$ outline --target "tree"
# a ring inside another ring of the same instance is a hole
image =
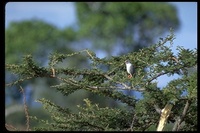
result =
[[[75,3],[77,8],[78,22],[78,33],[81,39],[91,43],[94,48],[100,50],[104,51],[109,56],[114,55],[124,54],[128,52],[132,52],[148,46],[155,43],[157,37],[165,34],[171,26],[176,31],[179,27],[179,20],[177,16],[177,12],[175,7],[169,3],[161,2],[79,2]]]
[[[19,75],[19,79],[12,83],[7,84],[7,86],[16,85],[31,79],[42,77],[43,78],[51,78],[58,81],[59,85],[50,86],[63,94],[63,95],[68,96],[74,92],[80,90],[85,90],[104,97],[108,97],[123,103],[123,108],[100,107],[97,103],[90,102],[90,99],[84,99],[85,105],[77,105],[78,112],[71,111],[68,107],[64,107],[56,104],[47,99],[43,98],[38,100],[50,115],[53,121],[46,121],[34,116],[30,118],[46,125],[33,130],[86,131],[141,131],[156,130],[160,115],[165,105],[169,104],[173,105],[171,112],[168,119],[168,122],[173,124],[170,130],[179,131],[197,131],[197,71],[189,73],[189,68],[195,68],[197,65],[197,50],[193,50],[185,49],[177,46],[178,54],[176,55],[172,52],[171,47],[175,38],[172,31],[169,35],[150,47],[144,48],[136,52],[131,52],[125,55],[99,59],[93,52],[88,49],[70,54],[53,53],[49,58],[49,65],[46,67],[39,66],[33,59],[32,55],[27,55],[20,64],[6,64],[6,69],[15,74]],[[72,68],[68,67],[62,68],[57,67],[58,63],[63,61],[66,59],[76,55],[89,57],[87,58],[91,60],[91,68],[85,69]],[[158,88],[155,79],[163,75],[171,76],[175,74],[180,75],[180,78],[172,80],[164,88]],[[135,77],[130,79],[127,78],[124,61],[128,58],[136,67]],[[133,96],[129,96],[122,93],[121,90],[133,90],[142,92],[143,99],[138,99]],[[101,68],[102,64],[108,67],[106,71]],[[146,68],[146,72],[142,70]]]
[[[37,59],[42,63],[46,62],[47,57],[45,56],[53,50],[66,51],[72,52],[73,50],[65,44],[72,45],[78,44],[85,45],[84,40],[93,42],[97,40],[99,41],[91,44],[94,44],[95,48],[94,50],[99,49],[99,47],[103,47],[106,52],[106,54],[111,55],[113,54],[111,50],[115,51],[116,46],[124,48],[119,51],[121,53],[130,52],[134,50],[138,50],[140,48],[151,45],[157,36],[165,33],[169,27],[173,27],[174,29],[178,29],[179,22],[178,18],[176,14],[176,8],[168,3],[159,3],[131,2],[117,3],[107,2],[81,2],[76,4],[78,14],[78,30],[74,30],[71,28],[67,28],[63,31],[61,31],[54,26],[41,21],[35,20],[20,22],[12,22],[6,30],[6,62],[17,62],[19,57],[25,54],[34,54]],[[78,34],[81,43],[71,43],[78,39],[76,34]],[[126,49],[123,47],[126,46]]]
[[[58,54],[54,51],[59,51],[59,54],[72,53],[82,46],[86,47],[96,52],[103,51],[103,47],[106,55],[111,56],[118,48],[120,54],[133,51],[152,44],[152,43],[158,35],[164,34],[169,25],[176,29],[178,28],[179,22],[177,17],[175,8],[169,4],[157,3],[159,5],[155,8],[154,3],[98,3],[90,3],[76,3],[78,15],[78,24],[76,28],[72,27],[61,30],[52,25],[39,20],[34,20],[11,23],[6,30],[6,63],[12,64],[15,63],[19,63],[23,55],[31,54],[33,58],[32,60],[37,61],[37,65],[43,67],[48,67],[48,55],[51,56]],[[81,103],[83,97],[88,97],[93,102],[98,103],[102,106],[107,106],[111,107],[120,106],[121,104],[110,98],[105,98],[91,92],[81,89],[72,94],[67,97],[61,97],[61,94],[57,95],[56,91],[48,87],[60,82],[51,78],[46,78],[43,80],[36,78],[32,80],[25,80],[28,82],[22,82],[21,84],[26,90],[28,85],[33,88],[34,93],[46,98],[62,106],[66,104],[72,107],[74,104]],[[76,66],[77,69],[92,68],[89,64],[90,60],[85,56],[79,56],[79,54],[75,54],[74,56],[71,56],[61,62],[58,63],[54,69],[49,68],[51,71],[58,68]],[[6,93],[11,94],[12,97],[16,99],[22,99],[22,95],[19,93],[11,93],[14,92],[18,92],[18,86],[13,86],[13,89],[6,89]],[[10,72],[6,70],[6,81],[7,83],[17,79],[19,75],[11,75]],[[108,65],[101,63],[99,67],[102,71],[106,71],[110,69]],[[86,81],[93,81],[93,77],[89,75],[84,75]],[[93,6],[97,5],[95,10]],[[101,8],[97,8],[99,4]],[[115,58],[116,62],[119,58]],[[91,31],[92,28],[95,32]],[[163,15],[159,15],[160,12]],[[90,45],[88,46],[88,41]],[[148,32],[151,31],[151,34]]]
[[[33,55],[35,61],[37,59],[37,63],[42,66],[47,66],[48,62],[48,54],[57,51],[61,53],[71,53],[75,50],[71,48],[72,42],[76,37],[75,32],[71,27],[67,28],[61,30],[54,26],[43,21],[35,19],[31,19],[33,20],[28,20],[10,23],[5,33],[5,44],[6,49],[5,54],[5,63],[19,63],[21,58],[25,55],[29,54]],[[27,103],[26,103],[29,108],[29,112],[40,112],[40,118],[47,119],[47,116],[44,111],[36,104],[34,99],[36,99],[40,97],[44,97],[54,101],[59,104],[64,103],[63,104],[70,103],[67,105],[74,105],[70,101],[70,97],[65,97],[50,88],[49,89],[49,85],[56,84],[56,81],[51,79],[40,80],[40,79],[33,80],[21,83],[20,85],[23,86],[26,97]],[[21,108],[21,104],[23,104],[23,96],[19,90],[19,86],[13,86],[8,89],[5,89],[5,105],[6,103],[5,110],[6,113],[5,118],[6,122],[16,127],[22,127],[24,124],[25,118],[23,114],[23,108]],[[87,66],[86,58],[82,58],[80,57],[73,57],[69,60],[65,60],[60,66],[72,66],[75,64],[80,63],[79,67]],[[19,75],[14,75],[9,72],[6,69],[5,74],[5,82],[8,83],[17,79]],[[30,125],[37,126],[34,123]],[[81,96],[78,98],[82,98]]]
[[[78,43],[77,42],[78,46],[85,45],[89,44],[89,48],[96,53],[102,52],[104,55],[109,57],[115,55],[122,55],[130,52],[137,51],[142,48],[149,46],[155,43],[158,36],[165,35],[169,28],[172,27],[176,31],[179,27],[179,20],[177,14],[176,8],[169,3],[160,2],[154,3],[156,2],[79,2],[74,4],[76,4],[78,20],[77,27],[77,36],[82,44]],[[125,91],[128,93],[134,93],[134,91]]]
[[[177,17],[176,8],[168,3],[160,3],[126,2],[122,3],[100,2],[83,2],[76,3],[78,24],[77,27],[68,27],[62,30],[52,25],[39,20],[32,19],[32,20],[11,23],[6,30],[6,63],[14,63],[19,62],[19,60],[23,55],[30,54],[43,66],[46,66],[49,53],[55,51],[59,51],[59,53],[70,53],[77,51],[77,47],[80,48],[86,47],[96,52],[103,51],[106,56],[116,55],[118,50],[119,55],[151,45],[157,36],[165,33],[169,26],[178,29],[179,21]],[[61,66],[70,66],[89,67],[89,64],[86,58],[78,58],[73,56],[74,59],[65,60],[65,62],[62,62]],[[48,79],[39,84],[40,80],[36,80],[32,88],[37,88],[41,86],[45,90],[44,84],[48,85],[54,81]],[[20,93],[11,93],[17,90],[13,88],[14,91],[10,91],[6,90],[6,94],[8,94],[15,100],[19,100],[22,98]],[[6,72],[6,83],[16,79],[17,77]]]
[[[54,26],[40,20],[34,19],[32,20],[28,20],[20,22],[14,22],[10,23],[10,24],[6,30],[5,35],[6,53],[6,62],[10,62],[15,63],[19,61],[19,58],[26,54],[32,54],[34,55],[36,59],[41,59],[39,60],[43,66],[45,64],[47,57],[44,55],[47,55],[53,51],[54,51],[58,50],[62,52],[64,51],[73,52],[73,50],[67,45],[66,44],[71,42],[75,37],[75,33],[71,28],[67,28],[63,30],[60,30]]]
[[[38,63],[42,66],[46,66],[48,63],[48,55],[54,51],[59,51],[60,53],[64,52],[65,53],[71,53],[75,50],[71,48],[72,42],[75,38],[76,37],[75,32],[75,31],[70,28],[71,27],[61,30],[60,30],[56,27],[43,21],[35,19],[31,20],[28,20],[20,22],[14,22],[10,23],[10,24],[6,30],[5,35],[6,52],[5,53],[5,62],[8,63],[18,63],[23,56],[24,55],[30,54],[34,56],[34,59],[37,59]],[[49,89],[44,85],[49,86],[49,83],[54,83],[54,81],[47,79],[48,80],[41,82],[43,83],[38,82],[41,80],[36,80],[29,83],[29,86],[24,86],[24,88],[38,88],[41,84],[43,87],[39,90],[40,89],[32,89],[34,93],[31,94],[43,92],[40,90],[44,89]],[[12,98],[11,99],[11,101],[21,101],[22,97],[21,93],[19,93],[18,89],[15,87],[11,88],[6,90],[6,97]],[[68,61],[62,63],[61,65],[66,66],[74,65],[75,64],[80,63],[79,67],[86,66],[87,66],[88,62],[87,64],[86,58],[80,58],[76,57],[76,60]],[[12,75],[8,72],[6,72],[6,82],[9,82],[16,79],[17,77],[16,75]],[[47,96],[50,97],[50,95]],[[54,97],[55,99],[55,94]]]

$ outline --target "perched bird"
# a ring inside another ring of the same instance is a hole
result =
[[[129,78],[133,77],[134,71],[135,71],[133,65],[129,62],[131,61],[127,60],[125,61],[126,67],[127,72],[131,75],[128,75],[128,79]]]

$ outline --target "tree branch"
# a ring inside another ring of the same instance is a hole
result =
[[[154,105],[154,107],[157,113],[161,114],[162,112],[162,110],[157,106],[159,105]]]
[[[27,78],[20,79],[14,82],[12,82],[4,85],[7,86],[11,86],[19,83],[20,82],[24,82],[22,81],[28,80],[33,78],[35,77],[25,77]]]
[[[173,106],[173,105],[169,103],[165,105],[164,109],[162,109],[159,123],[157,129],[157,131],[162,131],[170,114],[171,110]]]
[[[104,127],[101,127],[90,123],[86,121],[85,122],[81,122],[75,121],[75,123],[77,123],[81,125],[81,128],[85,127],[83,126],[89,127],[87,126],[92,127],[94,128],[99,130],[97,131],[104,131],[105,130]]]
[[[129,89],[140,91],[144,91],[147,89],[143,88],[138,89],[131,86],[127,86],[126,84],[121,82],[115,81],[109,76],[105,74],[104,73],[104,77],[112,81],[113,81],[118,84],[122,85],[124,87],[120,87],[114,86],[115,87],[110,86],[109,88],[118,89],[126,89],[131,90]]]
[[[93,89],[115,89],[128,90],[132,90],[141,91],[139,92],[145,91],[145,88],[141,88],[139,89],[129,86],[125,87],[113,86],[107,86],[109,87],[103,86],[88,86],[88,88]]]
[[[88,85],[84,86],[87,87],[91,89],[118,89],[127,90],[131,90],[142,91],[140,92],[147,90],[144,88],[135,88],[131,86],[129,86],[124,83],[118,81],[114,81],[113,78],[112,78],[106,74],[102,74],[101,76],[103,76],[109,80],[121,85],[123,86],[107,86],[109,87],[105,86],[92,86]],[[65,82],[72,85],[76,86],[80,86],[80,83],[75,80],[74,80],[70,78],[65,79],[60,77],[55,76],[57,77],[56,78]]]
[[[26,131],[30,131],[29,124],[30,126],[30,120],[28,110],[26,103],[26,97],[24,93],[24,89],[20,86],[20,90],[23,95],[24,108],[26,119],[26,124],[27,128],[26,126]]]
[[[173,131],[179,131],[179,130],[181,126],[182,121],[183,123],[183,119],[184,119],[189,108],[190,102],[189,104],[189,100],[187,100],[183,111],[182,116],[177,119],[175,124],[172,130]]]
[[[133,131],[133,125],[135,121],[136,117],[136,114],[134,114],[130,128],[130,131]]]
[[[164,75],[170,72],[161,72],[159,73],[147,82],[149,83],[160,76]]]

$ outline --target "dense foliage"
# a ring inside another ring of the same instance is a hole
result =
[[[138,50],[142,48],[150,45],[154,43],[158,36],[160,36],[164,34],[168,31],[169,27],[173,27],[174,30],[177,30],[179,27],[179,20],[177,14],[176,8],[172,4],[164,2],[104,2],[77,2],[76,5],[77,9],[78,21],[78,26],[79,30],[78,34],[81,38],[82,41],[87,39],[87,42],[91,42],[93,47],[98,50],[102,50],[108,53],[108,55],[112,55],[117,53],[117,55]]]
[[[35,116],[31,116],[32,119],[42,123],[43,126],[31,130],[44,130],[67,131],[144,131],[151,130],[152,126],[156,127],[159,121],[160,115],[160,110],[168,103],[174,104],[168,122],[173,124],[174,127],[166,130],[173,130],[188,131],[197,130],[197,71],[190,72],[190,69],[196,69],[197,65],[197,51],[193,50],[185,49],[181,47],[177,47],[178,53],[176,56],[172,51],[173,40],[175,39],[173,32],[172,33],[165,38],[161,38],[159,42],[149,47],[141,49],[137,52],[133,52],[120,56],[115,56],[108,58],[99,58],[91,51],[87,49],[69,54],[52,53],[49,57],[49,61],[48,66],[39,66],[30,54],[23,57],[23,61],[18,64],[6,64],[6,69],[14,74],[19,75],[18,79],[14,82],[7,84],[7,86],[16,85],[26,81],[38,78],[42,80],[46,78],[50,78],[58,81],[58,85],[48,86],[62,93],[63,95],[68,96],[79,90],[85,90],[98,95],[111,98],[124,104],[123,108],[100,107],[97,103],[93,103],[88,99],[84,99],[85,104],[83,106],[77,105],[79,111],[73,112],[67,107],[60,106],[47,99],[43,98],[38,100],[49,113],[51,117],[51,121],[43,120]],[[74,67],[59,67],[58,64],[73,56],[86,56],[91,61],[90,68],[81,69]],[[171,81],[162,89],[157,87],[156,79],[164,75],[172,76],[176,74],[180,77]],[[128,59],[133,63],[136,68],[135,76],[129,80],[127,77],[124,61]],[[142,93],[142,98],[139,99],[133,96],[124,95],[123,90],[127,90],[138,91]]]
[[[60,29],[53,25],[38,19],[34,19],[10,22],[5,32],[5,42],[6,48],[5,57],[5,62],[10,64],[19,63],[24,55],[32,55],[32,57],[26,57],[34,60],[37,59],[37,65],[42,66],[46,66],[48,63],[48,56],[52,53],[56,54],[56,50],[61,54],[71,53],[85,49],[89,49],[98,55],[111,57],[117,55],[117,56],[138,50],[144,47],[152,45],[158,38],[163,36],[171,26],[176,31],[179,27],[179,21],[176,9],[171,3],[137,2],[75,2],[74,4],[77,14],[77,22],[73,24],[73,26]],[[34,99],[44,97],[60,104],[66,103],[73,108],[74,104],[82,102],[82,98],[92,97],[92,101],[99,102],[106,106],[118,106],[118,103],[111,99],[99,97],[87,91],[78,91],[73,95],[68,98],[64,97],[59,93],[54,94],[56,92],[48,87],[58,82],[50,78],[43,80],[37,79],[23,83],[24,89],[27,89],[31,90],[28,103],[33,103]],[[76,66],[76,68],[90,68],[90,62],[86,56],[79,56],[77,53],[75,56],[71,56],[56,66],[63,67],[71,67]],[[15,104],[22,99],[22,95],[16,86],[6,89],[6,101],[9,100],[8,106]],[[6,82],[11,82],[17,78],[17,75],[12,75],[10,72],[6,71]],[[100,68],[107,70],[107,66],[102,64]],[[73,97],[81,93],[74,102]],[[67,15],[63,15],[63,19],[68,19]],[[46,91],[50,92],[47,95]],[[70,102],[71,99],[74,103]]]

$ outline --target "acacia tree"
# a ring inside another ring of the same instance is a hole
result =
[[[89,99],[84,99],[85,105],[81,106],[77,104],[78,112],[71,111],[68,107],[64,107],[43,98],[38,100],[49,113],[51,117],[51,121],[42,120],[36,116],[30,116],[28,117],[41,123],[41,126],[30,130],[48,130],[71,131],[139,131],[156,130],[157,125],[163,108],[169,103],[173,105],[171,112],[168,118],[168,122],[172,123],[173,127],[167,130],[182,131],[188,131],[197,130],[197,72],[195,71],[190,73],[189,68],[195,68],[197,65],[197,51],[193,50],[185,49],[181,47],[177,47],[178,53],[176,56],[171,50],[171,46],[175,38],[173,33],[162,39],[157,43],[147,48],[143,48],[137,52],[132,52],[125,55],[108,58],[98,58],[93,52],[88,49],[70,54],[66,54],[54,53],[49,56],[49,64],[45,68],[38,65],[31,55],[25,56],[20,64],[6,64],[6,69],[14,74],[20,75],[17,81],[7,84],[8,87],[12,85],[17,85],[23,82],[37,78],[52,78],[60,83],[51,87],[59,91],[64,95],[68,96],[74,92],[82,89],[98,95],[110,98],[125,104],[123,108],[100,107],[98,103],[94,103]],[[91,67],[87,69],[67,68],[59,68],[58,64],[64,60],[75,55],[86,56],[91,62]],[[180,78],[172,80],[164,87],[162,89],[158,87],[155,81],[158,77],[165,75],[171,76],[175,74],[180,75]],[[129,79],[128,80],[124,62],[127,58],[134,64],[136,71],[133,78]],[[133,96],[126,95],[120,90],[131,90],[138,91],[142,93],[143,98],[139,99]],[[100,69],[102,65],[107,66],[107,70]]]
[[[62,30],[52,25],[42,21],[33,19],[20,22],[12,22],[6,29],[6,39],[5,37],[6,44],[5,63],[17,63],[23,54],[31,54],[35,60],[37,58],[38,65],[43,64],[44,66],[48,62],[47,55],[53,51],[59,51],[59,53],[70,53],[84,48],[88,48],[96,53],[101,51],[105,56],[118,55],[142,48],[151,45],[158,36],[164,35],[170,26],[177,30],[179,26],[179,21],[175,7],[169,3],[123,2],[77,2],[75,5],[77,13],[77,23],[76,27],[67,27]],[[69,58],[62,62],[62,66],[71,66],[76,65],[79,67],[88,67],[88,62],[83,58],[77,58],[82,56],[72,56],[75,60]],[[10,96],[13,101],[21,101],[22,96],[14,86],[12,89],[6,90],[6,96]],[[36,96],[35,94],[40,94],[47,88],[43,85],[45,84],[49,85],[55,82],[48,78],[46,81],[42,80],[42,89],[32,89],[33,91],[29,94],[34,94],[31,96]],[[33,84],[23,88],[40,88],[41,80],[31,81]],[[114,106],[118,104],[112,100],[112,102],[106,102],[110,100],[97,98],[91,95],[92,98],[102,102]],[[55,98],[54,91],[49,91],[48,96],[60,101],[61,104],[66,99],[59,100],[60,96],[58,95],[59,98]],[[15,79],[15,75],[11,76],[9,72],[6,72],[6,81],[8,82]],[[84,91],[85,95],[90,95],[91,93]],[[78,95],[77,102],[80,97]]]

